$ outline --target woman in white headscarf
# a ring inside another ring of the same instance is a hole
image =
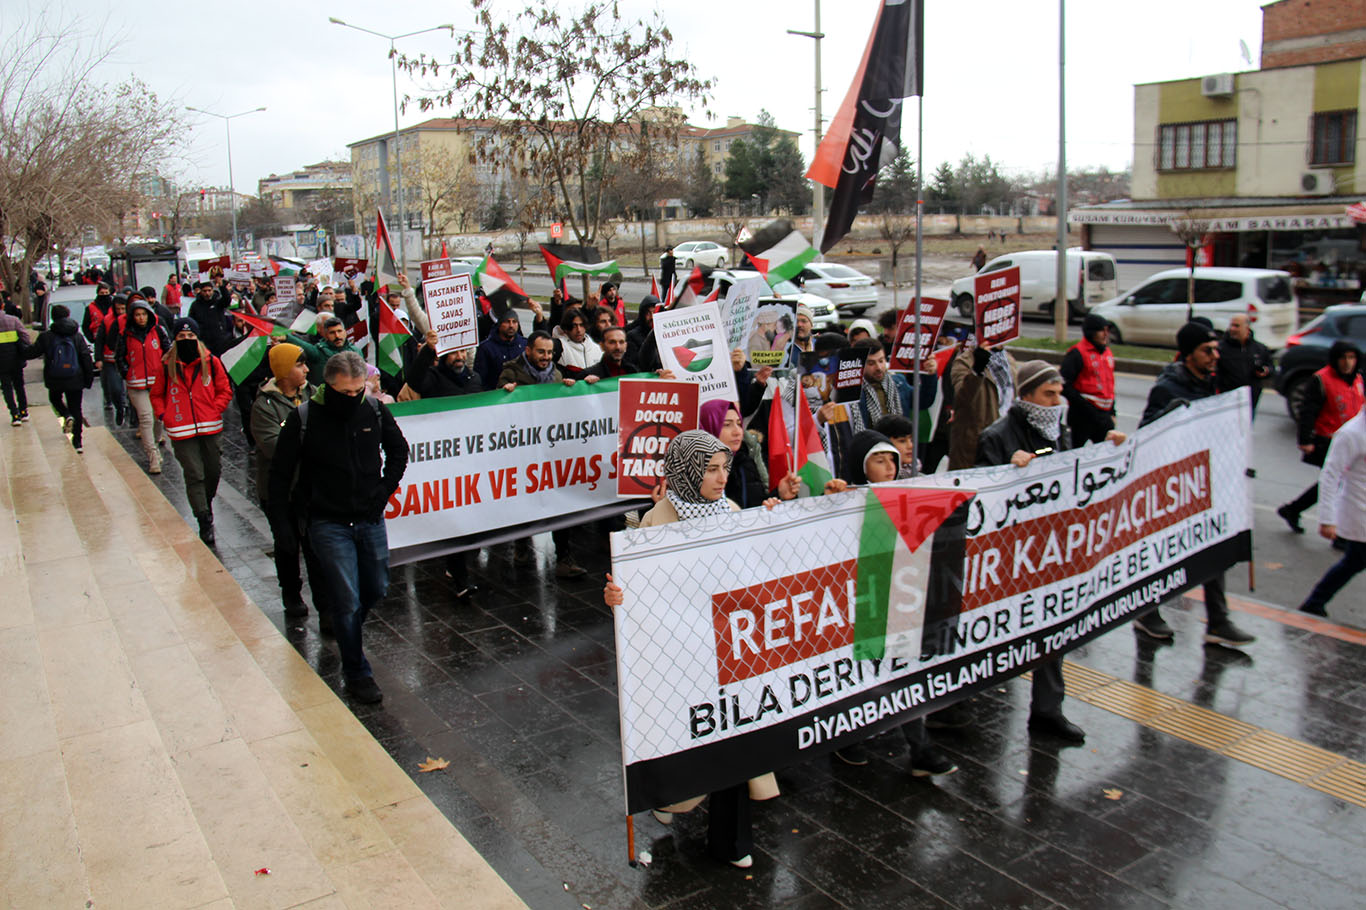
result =
[[[648,527],[739,511],[739,506],[724,496],[732,458],[732,451],[716,437],[702,430],[683,432],[668,444],[664,459],[664,481],[658,501],[641,519],[640,527]],[[771,773],[709,794],[708,850],[712,855],[743,869],[751,867],[753,844],[750,799],[769,799],[778,794],[776,781]],[[663,824],[671,823],[673,813],[690,812],[707,797],[698,796],[651,812]],[[624,604],[624,590],[609,577],[603,594],[606,604],[614,609]],[[776,497],[763,503],[770,508],[777,503]]]

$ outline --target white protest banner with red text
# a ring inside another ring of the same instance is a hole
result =
[[[889,354],[889,370],[907,372],[914,370],[917,342],[919,349],[919,359],[922,365],[931,358],[950,304],[949,300],[922,296],[920,303],[920,332],[918,340],[915,329],[916,306],[914,300],[903,312],[898,327],[893,349]]]
[[[422,263],[422,294],[431,329],[438,334],[437,353],[441,355],[453,350],[476,346],[478,342],[476,318],[477,314],[473,284],[469,274],[453,274],[449,259]]]
[[[675,380],[622,378],[618,383],[619,467],[616,492],[619,496],[636,498],[648,496],[663,476],[662,468],[664,452],[669,442],[679,434],[698,427],[699,389],[698,384]]]
[[[572,387],[552,383],[467,395],[389,405],[409,445],[409,461],[402,481],[384,511],[394,565],[581,523],[633,507],[616,496],[618,379],[605,379],[593,384],[579,382]]]
[[[281,276],[277,275],[272,280],[276,298],[275,302],[266,315],[270,318],[282,318],[286,313],[292,313],[297,302],[297,287],[296,278],[292,276]]]
[[[1017,266],[976,276],[974,281],[975,303],[975,316],[974,325],[978,344],[984,347],[1007,342],[1019,338],[1021,321],[1020,292],[1020,270]]]
[[[737,401],[738,397],[725,334],[722,328],[717,303],[709,303],[655,312],[654,329],[659,354],[663,367],[670,370],[679,378],[699,385],[700,401],[704,403],[714,399]]]
[[[624,588],[624,605],[614,611],[627,812],[634,812],[717,790],[885,731],[1059,656],[1250,556],[1252,515],[1245,478],[1250,432],[1249,395],[1241,390],[1180,408],[1116,446],[1106,443],[1037,458],[1024,468],[1006,466],[959,471],[701,519],[612,534],[613,578]]]

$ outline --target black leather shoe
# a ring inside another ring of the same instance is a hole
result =
[[[376,704],[383,700],[382,692],[372,677],[364,677],[353,680],[348,680],[346,685],[349,696],[356,701],[362,704]]]
[[[1057,715],[1031,716],[1028,723],[1028,728],[1031,732],[1052,736],[1070,743],[1081,744],[1085,742],[1085,733],[1080,727],[1070,722],[1063,715]]]

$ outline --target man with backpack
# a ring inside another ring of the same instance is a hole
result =
[[[269,501],[277,506],[292,502],[294,511],[306,517],[308,540],[326,575],[335,632],[348,694],[359,703],[374,704],[383,698],[362,648],[362,628],[367,612],[381,600],[388,589],[388,545],[383,513],[406,468],[409,447],[394,417],[383,403],[366,396],[366,363],[357,351],[342,351],[326,361],[323,386],[286,416],[277,441],[269,479]]]
[[[28,419],[28,407],[23,375],[24,350],[32,342],[19,316],[6,312],[0,312],[0,386],[3,390],[3,396],[10,413],[12,426],[19,426]]]
[[[82,452],[82,434],[84,423],[82,412],[82,393],[94,383],[94,363],[90,348],[65,305],[56,304],[51,307],[52,323],[50,329],[41,333],[34,344],[25,348],[24,355],[25,360],[42,357],[44,362],[44,383],[49,392],[49,400],[59,417],[63,419],[65,432],[71,433],[73,447],[77,453]]]

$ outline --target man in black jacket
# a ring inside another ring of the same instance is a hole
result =
[[[454,350],[437,357],[438,334],[433,330],[426,333],[424,344],[418,348],[408,373],[408,385],[423,399],[445,397],[482,392],[483,388],[479,377],[467,366],[465,350]]]
[[[1071,435],[1065,419],[1068,407],[1063,395],[1063,378],[1059,370],[1046,362],[1036,360],[1021,364],[1017,369],[1017,397],[1005,415],[986,428],[979,436],[976,466],[1011,465],[1023,468],[1035,459],[1072,448]],[[1065,693],[1061,657],[1036,666],[1033,673],[1029,729],[1078,744],[1085,742],[1085,732],[1062,714],[1062,705]],[[1110,429],[1104,438],[1118,446],[1124,442],[1126,435]]]
[[[1210,327],[1197,322],[1188,322],[1177,332],[1179,359],[1165,367],[1150,391],[1139,426],[1144,426],[1158,419],[1180,404],[1216,395],[1214,378],[1219,358],[1218,336]],[[1254,642],[1256,638],[1234,625],[1230,619],[1226,599],[1224,573],[1220,572],[1203,583],[1203,591],[1207,622],[1206,643],[1238,647]],[[1174,638],[1174,632],[1161,616],[1159,609],[1155,608],[1134,620],[1135,629],[1155,639],[1165,641]]]
[[[324,373],[324,387],[287,417],[279,437],[270,475],[270,501],[277,503],[292,501],[308,521],[307,537],[327,576],[333,619],[348,693],[360,703],[376,703],[383,698],[363,651],[361,629],[369,609],[385,595],[388,584],[388,548],[383,513],[406,468],[409,448],[392,414],[381,402],[365,397],[366,363],[356,351],[346,351],[329,358]]]
[[[1219,357],[1216,369],[1216,387],[1221,394],[1244,386],[1250,387],[1252,415],[1254,419],[1264,380],[1271,375],[1273,363],[1271,355],[1266,346],[1255,340],[1248,315],[1239,314],[1230,318],[1227,331],[1219,344]]]
[[[40,334],[34,344],[27,346],[24,351],[24,359],[44,358],[44,383],[49,392],[49,400],[54,410],[63,420],[64,431],[71,434],[73,447],[78,454],[82,452],[82,436],[84,421],[82,410],[82,393],[93,385],[94,363],[90,348],[82,336],[67,307],[55,303],[51,308],[52,325],[50,329]]]
[[[199,337],[215,356],[220,356],[231,346],[233,339],[232,328],[227,313],[230,300],[230,293],[226,286],[218,290],[209,282],[198,282],[195,286],[195,298],[189,307],[188,316],[200,326]]]

